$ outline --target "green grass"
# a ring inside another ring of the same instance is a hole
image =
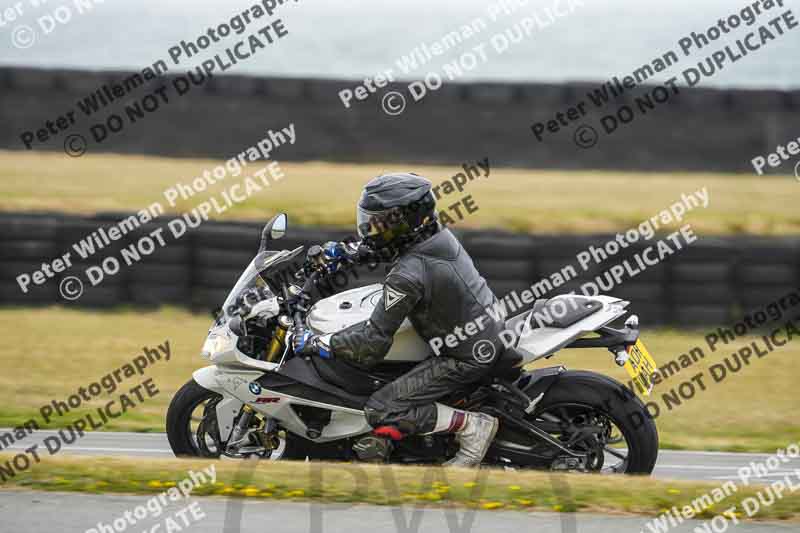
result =
[[[489,178],[470,182],[462,193],[455,192],[441,199],[440,208],[448,206],[471,194],[479,210],[455,225],[464,228],[492,228],[535,233],[564,232],[576,233],[621,231],[636,225],[678,201],[683,193],[689,194],[706,186],[710,192],[710,207],[695,210],[686,216],[698,235],[733,234],[783,235],[800,233],[800,185],[794,176],[761,177],[747,174],[614,172],[610,171],[552,171],[492,168]],[[165,188],[190,181],[221,162],[209,160],[90,154],[75,160],[58,153],[0,151],[0,211],[48,210],[87,214],[103,211],[137,211],[157,202],[169,207],[163,196]],[[354,228],[354,207],[363,185],[374,175],[395,170],[413,170],[440,184],[461,170],[460,165],[354,164],[310,162],[306,163],[280,163],[286,178],[224,212],[221,219],[263,221],[279,210],[288,212],[293,223],[333,226]],[[208,190],[176,205],[172,212],[185,212],[242,178],[229,177]],[[262,167],[252,164],[247,171],[251,174]]]
[[[207,364],[198,354],[211,321],[209,317],[178,309],[90,311],[52,307],[43,309],[0,308],[0,323],[12,325],[9,339],[0,346],[0,363],[13,371],[0,373],[0,425],[15,426],[31,418],[41,422],[39,408],[55,399],[62,400],[139,355],[143,346],[154,346],[169,339],[172,356],[169,362],[160,361],[145,371],[161,392],[110,423],[105,430],[164,431],[165,414],[171,397],[191,376],[192,371]],[[800,426],[797,415],[800,410],[800,395],[795,394],[800,343],[794,342],[751,364],[722,383],[710,385],[706,391],[671,411],[665,410],[656,420],[663,448],[736,451],[773,451],[800,439]],[[657,362],[665,363],[703,342],[704,331],[682,332],[671,330],[649,330],[645,327],[642,336]],[[626,381],[626,376],[604,349],[564,351],[541,366],[563,364],[570,368],[591,369]],[[752,339],[746,338],[718,351],[657,386],[654,392],[657,396],[717,362]],[[62,427],[85,412],[105,404],[113,395],[104,395],[81,407],[81,411],[58,418],[46,427]],[[140,382],[142,377],[126,380],[117,394]]]
[[[24,489],[102,493],[158,494],[187,478],[189,469],[197,472],[215,465],[217,482],[202,485],[192,493],[198,496],[227,496],[269,501],[286,500],[363,503],[381,505],[413,504],[417,506],[455,507],[490,510],[504,510],[625,513],[655,516],[675,506],[681,508],[721,484],[657,480],[644,477],[628,477],[623,480],[616,476],[516,472],[493,469],[472,470],[425,467],[281,462],[263,461],[247,465],[241,462],[153,459],[143,462],[134,459],[105,457],[98,458],[54,456],[44,458],[42,462],[0,485],[2,489]],[[787,492],[771,506],[763,506],[751,519],[770,520],[797,520],[800,516],[800,493]],[[702,510],[698,518],[709,519],[736,505],[739,520],[747,520],[740,503],[744,498],[756,496],[757,488],[741,487],[726,498]],[[8,460],[11,456],[0,454],[0,463]]]

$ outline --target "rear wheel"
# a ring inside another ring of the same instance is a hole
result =
[[[505,443],[520,449],[525,448],[538,455],[552,455],[552,461],[548,460],[550,468],[556,470],[575,470],[605,473],[650,474],[654,468],[658,453],[658,434],[652,418],[648,416],[644,405],[629,389],[612,379],[596,373],[579,371],[568,371],[560,375],[558,380],[549,390],[526,421],[545,431],[565,448],[573,452],[585,455],[585,459],[579,460],[565,452],[555,450],[554,446],[538,438],[531,444],[531,437],[515,429],[500,432],[495,442],[503,447],[502,439],[510,439],[512,443]]]

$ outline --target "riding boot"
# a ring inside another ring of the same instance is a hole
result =
[[[437,403],[437,419],[433,433],[453,433],[460,447],[455,457],[446,462],[444,466],[473,467],[479,466],[494,438],[499,426],[499,422],[496,418],[486,414],[459,410]]]

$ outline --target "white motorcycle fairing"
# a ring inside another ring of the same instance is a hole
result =
[[[223,396],[222,400],[217,404],[216,411],[221,440],[225,441],[230,436],[235,418],[245,403],[261,414],[274,418],[289,432],[305,437],[309,428],[291,407],[294,405],[302,405],[332,410],[331,421],[324,428],[321,435],[313,440],[318,443],[333,441],[370,432],[372,428],[367,422],[363,411],[337,405],[326,404],[289,395],[263,388],[256,382],[265,372],[258,370],[242,370],[220,366],[210,366],[194,371],[193,377],[198,384]]]
[[[199,384],[224,396],[216,407],[221,439],[225,441],[231,433],[233,423],[243,404],[247,404],[258,412],[275,419],[289,432],[308,438],[308,427],[293,409],[293,404],[331,410],[331,419],[315,442],[327,442],[364,434],[372,430],[362,410],[295,397],[262,387],[256,382],[266,373],[279,371],[282,363],[268,363],[251,358],[237,349],[237,336],[223,325],[211,329],[202,354],[217,365],[195,371],[194,378]],[[589,302],[599,306],[592,314],[564,328],[537,326],[536,321],[541,315],[529,311],[515,335],[515,347],[524,357],[523,365],[554,353],[572,341],[607,324],[625,313],[628,302],[608,296],[587,297],[564,294],[550,299],[568,298],[581,303]],[[320,301],[310,309],[307,320],[308,326],[317,334],[333,333],[368,319],[381,297],[382,285],[375,284],[343,292]],[[387,362],[419,362],[432,355],[432,351],[406,319],[395,336],[393,345],[386,359]]]
[[[523,364],[527,364],[552,354],[574,341],[606,325],[626,313],[625,309],[630,302],[609,296],[599,296],[591,297],[575,295],[559,295],[546,302],[553,307],[557,306],[568,311],[580,307],[599,306],[587,316],[565,327],[542,326],[541,324],[551,324],[559,318],[551,313],[534,309],[527,314],[520,331],[512,331],[516,349],[523,355]]]
[[[324,334],[335,333],[353,325],[368,320],[383,294],[383,284],[373,284],[342,292],[319,301],[310,309],[307,320],[308,326],[317,334]],[[433,354],[431,347],[419,336],[408,319],[405,319],[395,334],[392,346],[383,361],[390,362],[419,362],[425,360]]]
[[[530,311],[524,322],[518,322],[520,331],[510,331],[508,347],[513,345],[525,356],[524,365],[556,352],[574,340],[596,330],[623,315],[629,302],[609,296],[590,297],[577,295],[560,295],[549,300],[551,306],[569,311],[576,306],[595,306],[592,314],[566,327],[542,327],[536,322],[551,323],[557,317],[545,312]],[[320,301],[309,311],[308,324],[316,334],[335,333],[355,324],[368,320],[381,297],[383,289],[382,284],[374,284],[343,292]],[[395,335],[391,349],[384,360],[388,362],[419,362],[433,355],[432,349],[418,334],[409,321],[405,320]]]

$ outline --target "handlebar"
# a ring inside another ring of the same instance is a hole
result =
[[[354,243],[346,243],[329,241],[321,245],[314,245],[309,248],[306,255],[306,260],[300,270],[295,274],[295,278],[304,282],[299,294],[291,295],[285,286],[285,299],[294,323],[295,331],[299,331],[305,327],[304,318],[305,310],[305,303],[311,299],[309,295],[320,278],[336,273],[343,266],[353,266],[363,263],[366,256],[365,249],[360,242]]]
[[[285,300],[291,311],[294,324],[295,331],[299,331],[305,327],[304,320],[304,315],[307,310],[304,305],[310,298],[309,294],[322,274],[322,270],[314,270],[310,275],[306,276],[304,284],[298,295],[290,295],[285,287]]]
[[[293,320],[295,332],[305,328],[304,317],[307,312],[306,305],[311,299],[310,295],[318,281],[326,276],[337,273],[343,266],[352,266],[368,263],[376,263],[380,262],[376,254],[359,242],[336,242],[330,241],[320,245],[314,245],[308,249],[305,260],[300,270],[294,274],[294,278],[302,284],[302,288],[286,280],[281,285],[281,290],[287,313]],[[242,322],[255,305],[266,296],[264,289],[253,288],[242,294],[236,304],[227,312]]]

